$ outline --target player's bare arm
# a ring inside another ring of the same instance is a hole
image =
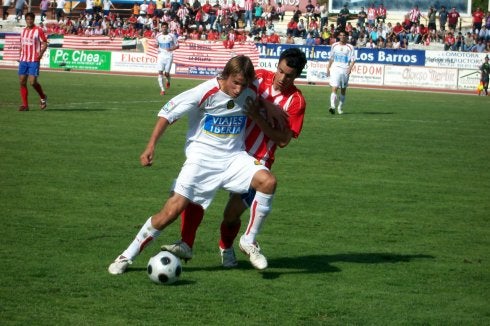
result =
[[[330,76],[330,69],[333,62],[333,58],[334,57],[330,58],[328,63],[327,66],[327,70],[326,74],[327,72],[327,77]]]
[[[44,54],[48,47],[48,43],[46,42],[41,42],[41,49],[39,53],[39,61],[41,60]]]
[[[351,61],[351,63],[349,65],[347,72],[348,75],[350,75],[354,66],[355,62],[356,61]]]
[[[151,166],[153,162],[154,154],[155,147],[159,139],[166,129],[168,127],[169,123],[167,119],[159,117],[157,121],[149,141],[144,151],[140,156],[140,162],[142,166]]]

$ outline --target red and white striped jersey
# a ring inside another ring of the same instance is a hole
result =
[[[21,49],[19,61],[31,62],[35,62],[40,61],[41,43],[47,43],[47,38],[45,34],[41,28],[37,26],[33,26],[31,29],[24,28],[21,34]]]
[[[305,100],[301,92],[297,87],[293,85],[288,89],[282,92],[274,91],[273,84],[275,72],[257,68],[256,73],[258,84],[258,92],[260,97],[279,106],[289,114],[289,127],[293,133],[293,138],[297,138],[302,129],[306,105]],[[275,158],[274,154],[277,147],[276,143],[263,133],[259,126],[252,120],[248,118],[245,136],[245,143],[247,152],[269,168],[271,168]]]
[[[244,3],[244,10],[248,11],[252,11],[253,10],[254,2],[253,0],[245,0]]]
[[[370,7],[369,9],[368,7],[367,15],[367,19],[372,21],[376,19],[376,9],[374,7]]]

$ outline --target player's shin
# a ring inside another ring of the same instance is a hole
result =
[[[259,233],[263,223],[271,210],[272,206],[273,194],[267,194],[257,191],[254,199],[250,208],[250,217],[248,225],[244,236],[244,240],[248,243],[255,243],[256,237]]]
[[[160,231],[156,229],[152,226],[151,221],[152,217],[150,217],[145,223],[139,231],[133,241],[129,246],[122,254],[125,258],[132,260],[141,253],[147,245],[148,245],[156,238],[160,235]]]
[[[194,243],[198,227],[203,219],[204,215],[204,209],[199,204],[189,203],[185,210],[181,215],[181,238],[191,249]]]
[[[339,105],[344,105],[345,101],[345,95],[341,94],[339,97]]]
[[[162,91],[163,89],[164,91],[163,76],[164,75],[159,75],[158,78],[158,83]]]
[[[35,90],[36,90],[40,97],[41,98],[45,98],[45,95],[43,91],[42,86],[38,83],[37,82],[32,85]]]
[[[237,236],[241,226],[241,220],[239,220],[232,224],[228,224],[228,223],[224,221],[221,223],[220,230],[220,235],[219,247],[223,249],[227,249],[232,247],[234,241]]]
[[[336,93],[333,93],[332,91],[330,98],[330,106],[331,108],[335,108],[336,106],[337,97]]]
[[[23,105],[26,107],[28,106],[28,91],[27,86],[23,85],[21,85],[20,90],[21,97]]]

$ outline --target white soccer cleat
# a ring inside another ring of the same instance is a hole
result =
[[[226,268],[232,268],[237,266],[238,264],[236,260],[235,252],[233,247],[225,249],[221,248],[220,247],[220,251],[222,260],[222,266]]]
[[[121,255],[115,259],[115,261],[109,266],[108,270],[110,274],[116,275],[123,274],[126,270],[129,265],[132,264],[132,260],[129,259]]]
[[[338,114],[343,114],[343,112],[341,106],[338,106],[337,110],[338,112]]]
[[[266,257],[261,253],[261,251],[260,247],[258,243],[250,244],[244,242],[244,237],[242,236],[239,243],[240,250],[244,253],[249,256],[249,259],[252,265],[257,269],[261,270],[266,269],[268,265]]]
[[[161,248],[162,251],[167,251],[182,259],[189,260],[190,258],[191,260],[193,255],[192,250],[184,241],[179,240],[173,244],[167,245],[162,245]]]

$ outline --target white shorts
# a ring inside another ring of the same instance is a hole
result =
[[[163,71],[169,73],[172,65],[173,59],[173,57],[171,56],[159,56],[158,55],[156,67],[157,65],[157,71]]]
[[[207,160],[188,158],[185,162],[176,180],[172,190],[177,193],[185,197],[191,201],[200,205],[205,209],[210,205],[217,191],[220,189],[235,193],[247,193],[250,187],[251,182],[255,173],[261,170],[269,170],[265,166],[261,164],[253,157],[243,151],[229,159],[217,160]]]
[[[329,82],[331,87],[344,88],[348,87],[349,76],[345,71],[337,69],[331,69],[330,72],[330,82]]]

